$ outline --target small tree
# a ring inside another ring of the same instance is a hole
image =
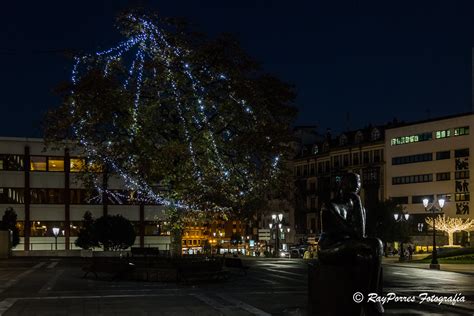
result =
[[[466,231],[470,230],[474,228],[474,220],[472,219],[453,218],[442,215],[440,215],[435,218],[435,225],[437,230],[443,231],[448,234],[448,245],[453,247],[454,243],[454,233],[458,231]],[[434,218],[430,217],[425,219],[426,223],[433,228],[433,219]]]
[[[83,249],[90,249],[95,247],[99,247],[97,239],[94,232],[94,220],[90,211],[86,211],[83,217],[83,225],[78,233],[78,237],[75,242],[75,245]]]
[[[114,251],[122,249],[126,249],[133,245],[135,241],[136,235],[134,228],[129,220],[120,215],[108,215],[98,218],[93,225],[93,230],[97,239],[98,244],[106,249],[110,249]]]
[[[16,227],[17,219],[17,215],[13,208],[9,207],[7,207],[0,223],[0,229],[3,230],[11,230],[12,232],[12,246],[13,248],[17,246],[18,245],[20,241],[19,234],[19,230],[17,226]]]

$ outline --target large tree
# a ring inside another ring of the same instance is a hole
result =
[[[183,22],[127,12],[119,17],[118,22],[125,40],[115,47],[92,54],[75,57],[71,83],[61,89],[64,102],[60,107],[49,112],[45,123],[47,140],[53,144],[68,139],[72,140],[83,150],[89,161],[84,167],[96,166],[121,178],[127,188],[134,193],[135,201],[159,203],[170,206],[174,229],[179,233],[183,218],[216,215],[247,217],[256,209],[261,208],[267,193],[276,190],[286,180],[281,163],[286,156],[291,135],[290,125],[295,115],[293,88],[261,70],[260,66],[242,50],[236,40],[229,36],[210,39],[189,30]],[[97,172],[85,172],[87,182],[103,196],[117,194],[104,188]]]
[[[474,230],[474,220],[467,218],[466,219],[454,217],[449,217],[444,215],[440,215],[434,218],[435,228],[440,231],[446,232],[448,235],[448,246],[454,246],[454,233],[460,231],[467,231]],[[425,219],[427,224],[431,227],[433,227],[433,217],[429,217]]]

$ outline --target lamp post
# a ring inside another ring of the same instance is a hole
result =
[[[275,228],[276,234],[275,242],[275,246],[274,257],[278,257],[279,247],[279,236],[282,231],[282,226],[283,214],[281,213],[277,214],[273,214],[271,215],[272,221],[273,222],[269,224],[270,230],[272,230],[272,228]]]
[[[403,213],[399,214],[400,213],[394,213],[393,215],[396,222],[408,221],[409,220],[410,214],[401,212]],[[399,261],[404,261],[405,259],[405,255],[403,247],[403,243],[404,243],[403,239],[401,238],[402,239],[400,242],[400,252]]]
[[[429,208],[429,201],[426,197],[424,200],[423,198],[423,205],[425,209],[425,211],[434,213],[433,214],[433,240],[432,259],[430,265],[430,269],[440,269],[440,266],[437,259],[436,238],[435,212],[439,211],[441,214],[443,208],[445,204],[445,199],[442,198],[438,199],[438,204],[440,208],[439,209],[436,207],[434,201],[430,207]]]
[[[60,229],[57,227],[53,227],[52,229],[55,239],[55,250],[57,250],[57,240],[59,233]]]
[[[213,232],[213,239],[211,243],[210,242],[210,246],[211,256],[213,256],[212,244],[216,241],[216,232]]]

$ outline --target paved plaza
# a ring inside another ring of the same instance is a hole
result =
[[[228,281],[213,283],[184,284],[148,282],[113,281],[106,275],[97,280],[93,278],[82,279],[81,259],[31,258],[15,258],[0,261],[0,315],[173,315],[306,315],[307,307],[307,264],[301,259],[244,259],[245,264],[250,266],[247,276],[234,273]],[[407,266],[384,265],[385,292],[395,292],[399,295],[417,295],[422,292],[428,292],[439,295],[446,295],[460,293],[466,297],[466,302],[453,305],[390,303],[385,305],[387,315],[474,315],[474,274],[443,271],[435,271]]]

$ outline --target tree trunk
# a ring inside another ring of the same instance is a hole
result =
[[[448,232],[448,246],[453,246],[454,244],[454,232]]]
[[[180,257],[182,254],[182,230],[175,229],[171,231],[171,236],[170,253],[172,257]]]

